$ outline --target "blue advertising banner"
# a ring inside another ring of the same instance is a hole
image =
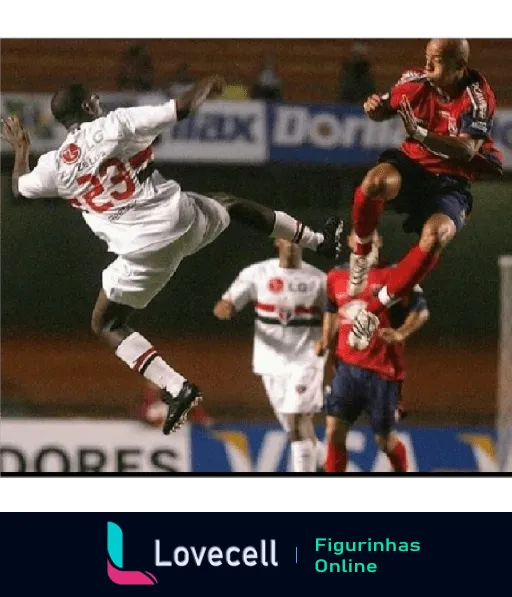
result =
[[[375,163],[380,153],[385,149],[399,147],[405,137],[404,129],[401,121],[398,117],[379,123],[374,122],[367,118],[361,108],[356,106],[291,104],[273,104],[268,106],[269,138],[270,144],[269,157],[270,161],[342,165],[366,165]],[[498,147],[503,153],[505,170],[512,170],[512,110],[497,110],[493,128],[493,137]]]
[[[208,428],[198,425],[187,425],[171,436],[164,436],[159,429],[134,421],[98,421],[82,419],[3,419],[1,425],[0,470],[1,474],[18,473],[157,473],[164,474],[187,473],[285,473],[291,471],[290,450],[287,435],[277,424],[226,424]],[[496,431],[491,427],[401,427],[397,433],[407,450],[410,473],[464,473],[469,472],[498,473],[496,457]],[[355,427],[347,436],[348,460],[347,473],[391,472],[389,461],[383,453],[377,450],[371,431],[368,427]],[[322,441],[325,431],[322,425],[316,431]]]
[[[249,425],[221,425],[212,432],[194,424],[192,430],[192,470],[198,472],[278,472],[283,473],[291,470],[290,451],[286,433],[277,426],[253,424]],[[410,472],[446,473],[483,472],[497,472],[495,447],[496,433],[492,427],[462,427],[428,428],[400,427],[397,434],[406,447]],[[392,472],[387,456],[377,449],[370,427],[357,427],[348,433],[347,444],[349,458],[347,472],[355,473],[372,472]],[[317,427],[317,434],[321,440],[324,436],[324,427]]]
[[[299,105],[271,104],[268,110],[270,146],[269,157],[271,161],[361,165],[373,163],[384,149],[399,146],[404,137],[403,125],[397,117],[382,123],[375,123],[366,117],[361,108],[354,106],[326,105]]]

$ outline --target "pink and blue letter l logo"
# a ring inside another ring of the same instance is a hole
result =
[[[154,575],[148,572],[134,570],[134,571],[123,570],[123,535],[122,530],[116,523],[107,522],[107,549],[108,553],[107,562],[107,570],[109,578],[115,583],[121,585],[152,585],[157,584],[157,580]]]

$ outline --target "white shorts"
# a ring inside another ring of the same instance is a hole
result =
[[[312,414],[320,411],[323,404],[323,383],[324,369],[307,365],[301,368],[292,369],[282,375],[262,375],[262,380],[268,397],[275,412],[283,414]]]
[[[216,239],[228,226],[230,222],[230,216],[225,207],[213,199],[194,193],[186,193],[194,202],[196,217],[192,226],[185,234],[165,247],[127,256],[119,256],[102,272],[102,283],[104,292],[109,300],[138,309],[143,309],[158,294],[171,278],[184,258],[195,253]]]

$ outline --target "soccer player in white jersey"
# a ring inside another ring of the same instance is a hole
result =
[[[315,355],[315,344],[321,337],[323,311],[326,307],[326,273],[303,261],[301,248],[289,240],[277,239],[275,243],[279,251],[279,258],[258,262],[242,270],[214,308],[214,316],[227,321],[251,301],[255,305],[255,326],[253,350],[253,372],[261,377],[267,394],[278,420],[288,434],[291,444],[292,466],[294,472],[315,472],[317,467],[317,440],[313,423],[313,414],[321,410],[323,402],[323,379],[325,358]]]
[[[189,410],[202,398],[199,389],[164,361],[150,342],[126,324],[134,309],[143,309],[169,281],[183,259],[209,244],[225,230],[232,219],[254,227],[274,237],[289,238],[332,259],[341,247],[341,223],[338,217],[329,218],[323,233],[316,232],[283,212],[276,212],[268,207],[223,193],[212,193],[209,197],[182,191],[178,182],[164,179],[154,167],[152,142],[174,123],[186,117],[208,98],[222,92],[224,80],[216,75],[205,78],[184,94],[159,106],[120,108],[104,116],[98,98],[83,85],[75,84],[60,90],[52,97],[51,106],[53,117],[69,131],[60,147],[41,156],[36,167],[31,172],[29,165],[30,139],[20,120],[15,116],[2,121],[1,137],[12,145],[15,152],[12,185],[14,195],[28,198],[61,197],[80,210],[87,224],[117,257],[102,273],[102,286],[92,316],[92,330],[126,364],[165,390],[169,411],[163,430],[166,434],[181,426]]]

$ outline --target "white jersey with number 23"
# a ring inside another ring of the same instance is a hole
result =
[[[34,170],[19,178],[19,191],[25,198],[61,197],[80,210],[87,224],[98,237],[107,243],[109,251],[119,255],[127,255],[166,246],[187,232],[194,222],[194,210],[192,202],[175,181],[165,179],[154,169],[152,142],[177,119],[175,101],[172,100],[160,106],[121,108],[90,122],[85,122],[69,133],[59,149],[43,154]]]

